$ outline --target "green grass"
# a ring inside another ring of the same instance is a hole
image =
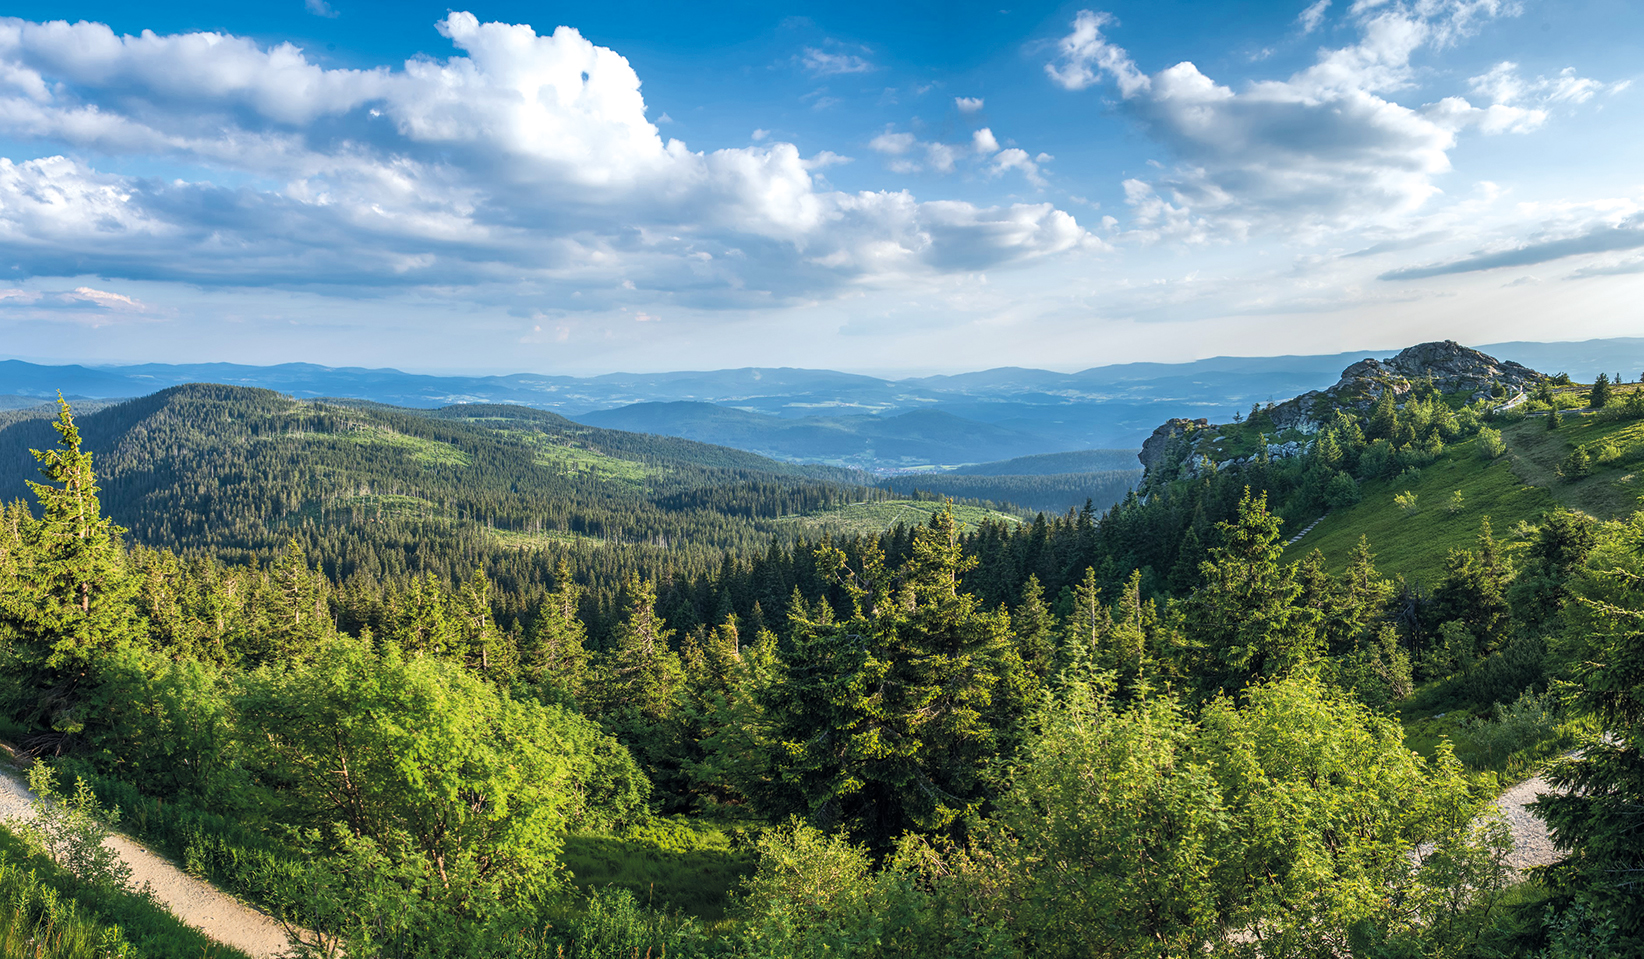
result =
[[[858,535],[876,534],[892,528],[899,523],[911,525],[928,523],[931,516],[944,508],[941,502],[923,500],[888,500],[876,502],[850,504],[798,516],[784,517],[779,523],[809,534]],[[985,520],[1015,524],[1023,523],[1022,518],[1002,511],[975,506],[957,504],[952,507],[955,521],[963,527],[975,527]]]
[[[562,473],[591,472],[603,479],[614,480],[640,486],[656,474],[657,470],[642,463],[618,458],[566,443],[559,437],[537,432],[500,431],[511,437],[523,439],[533,450],[534,461],[540,466]]]
[[[1550,490],[1524,482],[1511,468],[1508,456],[1489,463],[1478,457],[1475,438],[1453,444],[1438,461],[1421,470],[1420,475],[1364,483],[1362,501],[1351,508],[1330,513],[1307,537],[1286,549],[1285,560],[1297,561],[1315,549],[1322,550],[1331,568],[1342,568],[1362,535],[1368,538],[1381,569],[1400,572],[1410,579],[1431,585],[1441,576],[1451,548],[1474,546],[1483,517],[1489,517],[1498,540],[1510,541],[1509,531],[1521,521],[1533,522],[1559,501]],[[1417,509],[1412,515],[1394,504],[1394,496],[1407,491],[1417,495]],[[1451,497],[1459,489],[1464,502],[1459,512],[1450,512]]]
[[[1599,414],[1578,415],[1566,414],[1561,429],[1547,430],[1546,417],[1531,417],[1503,431],[1509,448],[1507,457],[1516,475],[1525,482],[1548,488],[1560,503],[1605,520],[1637,511],[1644,486],[1639,474],[1644,472],[1644,420],[1615,420]],[[1595,448],[1608,443],[1614,443],[1622,455],[1616,462],[1598,465],[1590,476],[1572,481],[1560,475],[1560,466],[1578,444]]]
[[[549,548],[562,546],[573,543],[584,543],[592,545],[600,545],[604,543],[603,538],[567,532],[557,531],[526,532],[491,528],[487,531],[493,541],[504,548],[526,550]]]
[[[664,817],[647,826],[619,835],[607,833],[583,833],[567,836],[563,857],[577,887],[586,890],[614,885],[632,892],[639,902],[669,911],[679,910],[711,923],[725,917],[732,890],[755,869],[755,855],[748,835],[741,831],[726,831],[704,822]]]
[[[243,952],[215,943],[147,898],[121,890],[101,889],[82,883],[45,857],[31,853],[15,835],[0,826],[0,959],[104,959],[129,955],[155,959],[248,959]]]
[[[454,446],[434,440],[412,436],[379,426],[360,426],[343,432],[290,434],[301,438],[326,442],[335,442],[353,445],[387,447],[405,451],[411,460],[429,466],[466,467],[471,464],[471,456]]]

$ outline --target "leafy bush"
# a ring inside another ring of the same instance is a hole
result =
[[[1478,446],[1479,454],[1483,458],[1492,460],[1501,456],[1507,449],[1500,430],[1484,427],[1479,430],[1478,436],[1479,440]]]
[[[104,811],[86,780],[79,777],[72,795],[58,793],[55,771],[42,762],[36,762],[29,768],[28,785],[36,797],[31,801],[31,818],[11,820],[6,824],[33,848],[47,855],[81,880],[94,886],[111,889],[122,885],[130,878],[131,870],[113,849],[103,844],[120,820],[119,807]]]

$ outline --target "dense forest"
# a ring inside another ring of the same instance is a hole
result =
[[[125,826],[197,873],[285,918],[309,949],[352,956],[1569,956],[1637,954],[1644,946],[1636,873],[1643,867],[1644,515],[1549,509],[1507,532],[1483,518],[1427,579],[1379,569],[1369,540],[1337,562],[1315,551],[1287,562],[1284,532],[1452,462],[1496,462],[1525,415],[1424,388],[1334,413],[1300,456],[1271,457],[1267,410],[1219,431],[1241,465],[1198,464],[1187,434],[1119,505],[962,529],[948,513],[876,535],[803,542],[781,535],[781,515],[877,495],[838,473],[772,472],[755,458],[687,443],[635,457],[620,435],[504,408],[469,407],[428,418],[361,406],[302,405],[270,393],[187,387],[98,414],[115,446],[80,431],[66,403],[49,427],[5,431],[1,456],[37,467],[31,496],[0,515],[0,737],[90,790],[81,808],[120,807]],[[1569,790],[1537,804],[1565,858],[1526,874],[1506,867],[1508,837],[1485,812],[1501,786],[1559,755],[1551,779]],[[1592,396],[1587,419],[1624,438],[1644,416],[1644,394]],[[1570,455],[1569,474],[1639,458],[1644,442],[1612,439]],[[168,954],[168,938],[113,932],[127,955]],[[518,459],[560,464],[552,477],[521,486]],[[1419,742],[1426,717],[1449,716],[1444,735]]]

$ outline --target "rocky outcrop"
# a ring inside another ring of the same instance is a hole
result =
[[[1181,418],[1174,418],[1159,426],[1150,437],[1144,441],[1138,456],[1144,468],[1150,468],[1156,463],[1162,460],[1169,449],[1173,439],[1209,425],[1208,419],[1204,418],[1193,419]]]
[[[1380,400],[1383,393],[1390,390],[1400,398],[1429,380],[1440,393],[1463,393],[1474,399],[1487,398],[1498,383],[1510,395],[1528,390],[1547,377],[1516,362],[1501,360],[1448,340],[1420,344],[1406,349],[1385,360],[1366,358],[1345,368],[1339,381],[1327,390],[1309,392],[1266,409],[1276,433],[1314,434],[1337,407],[1363,410]],[[1145,469],[1161,461],[1172,446],[1172,438],[1209,426],[1206,420],[1177,419],[1163,423],[1145,443],[1139,457]],[[1299,454],[1308,444],[1295,441],[1269,447],[1272,459]]]
[[[1377,402],[1384,391],[1391,390],[1400,398],[1428,379],[1442,393],[1464,392],[1473,399],[1487,397],[1498,382],[1510,395],[1529,389],[1546,376],[1512,361],[1503,361],[1449,340],[1414,345],[1386,360],[1367,358],[1347,367],[1336,385],[1322,391],[1313,391],[1282,403],[1268,411],[1277,429],[1313,433],[1320,427],[1320,420],[1338,406],[1363,409]]]

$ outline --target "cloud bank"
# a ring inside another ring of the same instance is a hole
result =
[[[289,43],[266,47],[246,38],[214,33],[117,35],[104,24],[0,20],[0,129],[7,137],[59,143],[65,155],[0,163],[0,251],[33,275],[99,275],[229,286],[453,289],[488,283],[530,282],[540,289],[652,289],[718,307],[828,295],[853,284],[956,269],[984,269],[1051,256],[1093,241],[1072,216],[1047,203],[994,206],[917,199],[904,191],[833,191],[817,174],[835,155],[804,156],[789,142],[703,152],[662,136],[648,116],[639,78],[627,60],[564,26],[545,36],[526,25],[484,22],[455,11],[436,25],[458,54],[366,70],[324,68]],[[168,179],[105,172],[85,157],[98,155],[158,159],[206,174]],[[861,57],[807,50],[805,65],[815,73],[854,73],[873,68]]]

